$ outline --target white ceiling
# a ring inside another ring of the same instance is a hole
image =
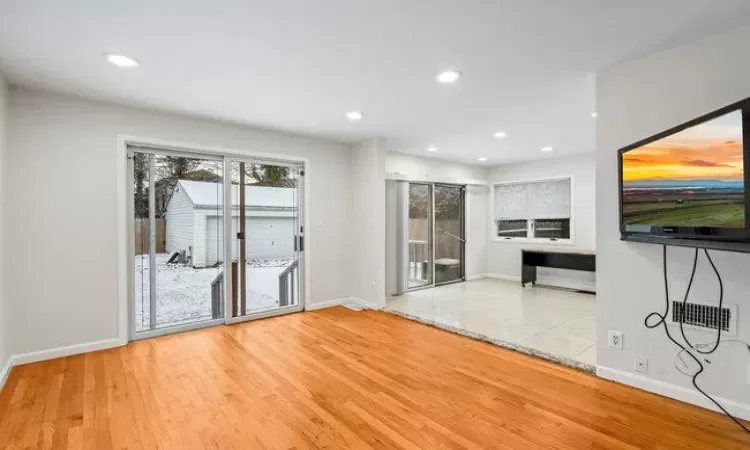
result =
[[[384,135],[393,150],[423,155],[430,144],[439,148],[428,156],[475,163],[477,157],[488,156],[488,164],[541,158],[594,150],[594,73],[602,67],[750,23],[750,0],[733,0],[229,0],[119,1],[0,0],[0,67],[12,83],[49,90],[349,141]],[[102,52],[118,52],[138,58],[142,64],[138,69],[118,69],[105,61]],[[464,75],[457,85],[438,85],[433,78],[444,68],[458,68]],[[349,110],[362,110],[366,116],[361,123],[349,123],[343,116]],[[501,141],[491,136],[498,129],[510,134]],[[551,144],[556,151],[541,154],[539,148]]]

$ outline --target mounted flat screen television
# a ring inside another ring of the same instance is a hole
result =
[[[620,221],[622,239],[636,235],[669,238],[734,241],[750,241],[750,199],[748,174],[743,168],[750,144],[745,142],[744,136],[750,133],[750,99],[746,99],[623,148],[619,151]]]

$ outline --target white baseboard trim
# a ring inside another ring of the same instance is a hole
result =
[[[607,367],[597,366],[597,375],[600,377],[650,392],[715,411],[721,412],[718,407],[696,390],[675,385],[657,380],[641,375],[627,372]],[[750,420],[750,405],[719,397],[714,397],[729,413],[736,417],[746,420]]]
[[[489,273],[485,274],[487,278],[491,278],[509,281],[520,282],[521,278],[518,276],[509,275],[497,273]]]
[[[328,308],[338,306],[340,306],[348,301],[351,301],[351,298],[340,298],[342,299],[337,299],[320,302],[313,303],[306,308],[307,311],[311,311]]]
[[[312,311],[327,308],[338,306],[342,306],[348,303],[355,303],[366,309],[381,309],[381,307],[371,302],[368,302],[358,298],[352,297],[347,297],[345,298],[337,299],[321,302],[314,303],[306,308],[307,311]]]
[[[21,365],[79,354],[117,347],[122,345],[121,340],[118,338],[104,340],[79,344],[39,351],[14,355],[10,358],[13,366]]]
[[[481,274],[476,274],[468,276],[465,277],[465,281],[472,281],[487,278],[488,276],[488,274],[484,273],[479,273]]]
[[[7,360],[4,366],[3,367],[0,371],[0,390],[2,389],[10,374],[11,370],[13,366],[12,361],[12,356],[7,359]]]
[[[383,308],[385,306],[383,305],[378,305],[372,302],[366,301],[362,299],[351,297],[348,302],[353,302],[357,304],[366,309],[378,310]]]

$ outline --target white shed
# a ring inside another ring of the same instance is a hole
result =
[[[170,253],[184,250],[192,256],[192,266],[197,267],[210,266],[223,259],[223,185],[219,183],[179,180],[168,203],[165,216],[166,228],[166,250]],[[298,190],[291,188],[261,187],[246,186],[245,190],[246,236],[246,256],[248,260],[292,259],[294,255],[294,239],[298,213]],[[232,185],[232,235],[236,236],[239,226],[239,212],[238,185]],[[238,241],[233,240],[233,259],[238,259]]]

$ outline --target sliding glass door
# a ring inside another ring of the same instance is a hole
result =
[[[433,217],[432,213],[433,195],[433,187],[429,184],[423,184],[409,183],[408,223],[408,288],[410,289],[428,286],[433,283],[433,248],[432,244],[433,236]]]
[[[236,318],[273,315],[301,310],[301,257],[304,246],[303,228],[301,224],[301,195],[303,171],[300,166],[249,160],[234,160],[230,162],[232,180],[231,261],[232,280],[231,293],[231,317]]]
[[[464,280],[465,254],[465,231],[464,210],[465,186],[437,184],[434,187],[434,219],[435,225],[434,250],[435,284],[438,285],[456,282]]]
[[[155,150],[131,148],[129,152],[129,171],[132,189],[132,259],[133,281],[132,310],[133,338],[162,334],[159,330],[174,328],[188,328],[204,322],[221,321],[223,317],[223,293],[219,286],[223,273],[223,260],[210,257],[220,243],[210,240],[211,227],[217,227],[207,219],[212,216],[221,215],[223,208],[223,161],[219,158],[161,153]]]
[[[389,198],[393,206],[386,209],[391,212],[395,228],[392,235],[396,243],[394,250],[396,255],[395,284],[395,294],[464,280],[465,254],[465,187],[458,185],[397,181]]]
[[[222,155],[203,155],[163,149],[128,146],[129,205],[130,339],[134,340],[218,324],[302,310],[304,290],[302,283],[304,242],[302,220],[303,165],[236,159]]]

